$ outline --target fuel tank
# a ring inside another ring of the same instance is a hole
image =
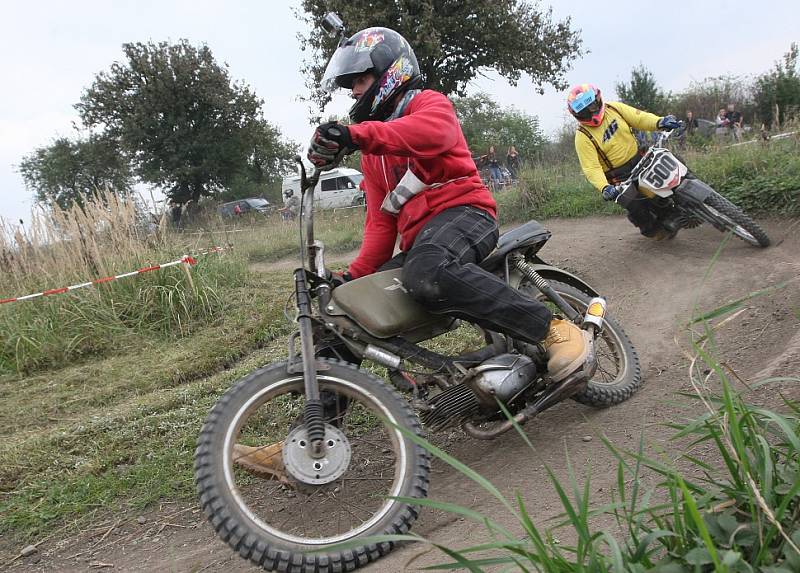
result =
[[[401,282],[402,268],[374,273],[348,282],[334,289],[332,293],[331,302],[327,310],[329,314],[347,316],[354,320],[371,335],[380,338],[402,336],[414,342],[437,336],[451,329],[457,321],[451,317],[431,314],[409,296]]]

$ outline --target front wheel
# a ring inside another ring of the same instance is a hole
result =
[[[706,218],[711,218],[713,226],[722,231],[730,231],[738,237],[751,245],[764,248],[770,245],[770,240],[766,233],[748,216],[737,206],[713,190],[706,199],[700,208],[705,212]]]
[[[341,550],[327,548],[365,536],[407,533],[418,514],[417,507],[394,498],[425,498],[428,489],[429,455],[398,428],[420,435],[422,431],[416,415],[400,395],[370,373],[343,362],[327,361],[317,374],[325,411],[327,449],[324,458],[309,455],[301,420],[305,405],[303,375],[287,373],[285,362],[265,367],[242,379],[219,399],[207,418],[199,437],[195,457],[195,480],[202,507],[219,536],[239,554],[270,571],[293,573],[316,573],[350,571],[391,551],[392,542],[368,543]],[[236,456],[243,450],[282,453],[282,482],[268,474],[256,472]]]
[[[597,360],[597,371],[585,389],[573,396],[577,402],[596,407],[606,407],[618,404],[626,400],[638,390],[642,383],[641,369],[637,353],[628,337],[620,325],[611,316],[606,316],[603,331],[595,340],[595,345]],[[586,311],[591,297],[585,293],[569,285],[556,281],[550,281],[551,287],[571,306],[582,314]],[[539,290],[524,281],[520,286],[520,290],[548,304],[555,313],[559,310]]]

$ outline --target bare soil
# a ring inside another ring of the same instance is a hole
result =
[[[566,479],[569,461],[581,476],[591,471],[593,497],[598,503],[609,499],[615,484],[615,462],[597,437],[603,433],[621,447],[637,447],[642,432],[649,443],[666,446],[671,430],[663,424],[697,414],[697,406],[676,394],[690,389],[684,326],[695,306],[708,310],[762,288],[800,277],[800,227],[785,219],[762,222],[773,240],[773,246],[762,251],[735,239],[727,245],[707,279],[703,278],[724,236],[709,226],[683,231],[672,241],[656,242],[641,237],[625,219],[604,217],[575,220],[550,220],[546,225],[554,235],[540,254],[545,260],[577,273],[609,298],[611,312],[627,331],[639,353],[646,382],[640,391],[624,404],[601,411],[570,402],[557,405],[528,424],[524,430],[538,449],[534,455],[517,435],[509,433],[490,443],[471,439],[457,432],[436,438],[451,453],[487,477],[507,496],[519,492],[535,520],[541,524],[561,511],[560,501],[550,486],[544,468],[545,463],[561,478]],[[166,501],[152,512],[103,517],[95,529],[67,539],[55,532],[31,555],[0,563],[0,569],[23,572],[112,570],[131,572],[241,572],[258,570],[219,541],[197,506]],[[749,300],[746,310],[717,334],[718,356],[743,382],[776,376],[795,376],[800,370],[800,290],[796,281],[768,296]],[[478,486],[442,463],[434,463],[430,497],[466,505],[514,529],[513,519]],[[451,515],[425,510],[412,531],[441,544],[460,547],[486,540],[483,527]],[[440,562],[443,556],[420,545],[407,545],[363,571],[401,571]],[[775,404],[779,393],[800,399],[799,385],[786,382],[753,390],[751,397],[754,402]],[[269,268],[283,268],[281,260]]]

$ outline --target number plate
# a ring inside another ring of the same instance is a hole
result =
[[[679,185],[681,181],[688,171],[687,167],[683,164],[667,149],[659,149],[654,152],[653,160],[639,175],[639,186],[642,187],[662,196],[667,196],[672,194],[672,189]]]

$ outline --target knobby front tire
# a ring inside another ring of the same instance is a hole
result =
[[[195,481],[202,508],[219,536],[244,558],[270,571],[293,573],[334,573],[351,571],[387,554],[395,546],[392,542],[368,543],[340,550],[332,546],[370,536],[407,533],[418,514],[418,507],[392,498],[425,498],[428,490],[430,455],[397,428],[422,436],[421,424],[409,404],[393,389],[371,373],[340,361],[326,360],[327,368],[317,372],[321,391],[337,396],[337,404],[342,404],[341,413],[327,419],[345,435],[353,453],[344,474],[329,484],[314,486],[306,483],[284,486],[276,480],[254,475],[234,463],[233,445],[239,443],[252,446],[284,440],[290,430],[298,425],[304,402],[302,374],[287,374],[286,363],[275,364],[255,371],[238,382],[219,399],[208,416],[199,437],[195,454]]]

